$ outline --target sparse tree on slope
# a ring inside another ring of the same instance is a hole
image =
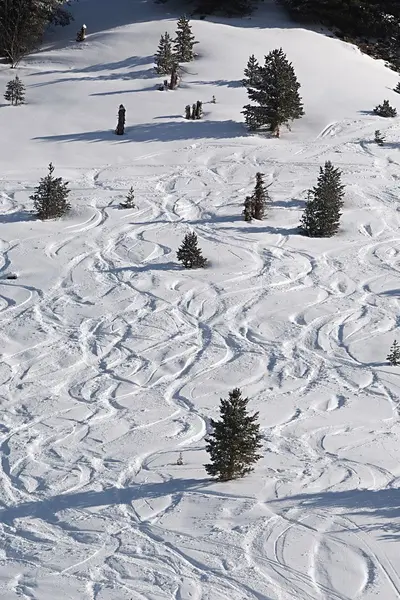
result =
[[[395,339],[390,349],[390,353],[387,357],[387,359],[392,366],[396,366],[400,365],[400,347],[396,340]]]
[[[394,89],[394,91],[400,94],[400,81],[399,81]]]
[[[172,49],[172,40],[169,34],[167,32],[163,35],[161,35],[158,50],[155,56],[156,70],[157,74],[170,74],[176,62]]]
[[[176,37],[174,41],[174,54],[176,62],[187,62],[192,61],[194,57],[194,53],[193,49],[194,45],[198,43],[192,33],[190,23],[186,16],[182,16],[178,21],[177,26]]]
[[[61,177],[57,178],[53,177],[54,167],[51,162],[48,168],[50,173],[41,179],[34,194],[30,196],[37,214],[38,219],[45,220],[60,217],[67,213],[71,209],[70,205],[67,201],[67,197],[70,192],[68,188],[68,182],[63,182]]]
[[[320,172],[316,186],[311,190],[309,190],[308,200],[302,217],[300,227],[304,235],[311,237],[330,237],[336,234],[339,228],[339,224],[341,215],[341,209],[343,205],[344,187],[341,182],[341,173],[339,169],[334,167],[330,161],[326,161],[324,168],[320,167]]]
[[[251,197],[251,204],[252,216],[254,219],[261,220],[264,218],[266,212],[267,206],[270,200],[267,190],[265,186],[262,173],[258,172],[256,175],[256,183],[254,191]]]
[[[262,457],[257,452],[262,446],[261,441],[260,426],[257,421],[258,413],[250,415],[247,410],[248,398],[242,398],[240,389],[236,388],[230,392],[228,400],[220,399],[220,412],[221,420],[217,421],[211,419],[212,432],[206,439],[206,450],[210,456],[210,463],[204,466],[209,475],[216,477],[221,481],[227,481],[242,477],[253,470],[252,465]]]
[[[244,79],[241,81],[246,88],[250,88],[255,86],[257,82],[257,78],[259,73],[260,66],[254,54],[249,57],[247,65],[244,71]]]
[[[25,87],[22,81],[16,75],[15,79],[8,82],[4,96],[5,99],[11,103],[11,105],[19,105],[24,103],[25,97]]]
[[[185,268],[204,268],[207,263],[207,259],[202,256],[201,250],[198,246],[198,241],[196,233],[192,232],[185,235],[184,239],[180,247],[177,252],[177,259],[182,263]]]
[[[376,130],[374,136],[374,140],[378,145],[383,146],[385,141],[385,136],[383,135],[382,134],[380,130]]]
[[[245,106],[243,112],[246,123],[252,131],[265,126],[274,134],[279,137],[281,125],[288,125],[292,121],[301,117],[304,113],[300,96],[298,91],[300,87],[292,65],[281,48],[271,51],[265,58],[264,65],[259,67],[257,77],[253,87],[248,87],[247,92],[250,100],[256,103],[256,106],[250,104]]]
[[[132,209],[136,207],[134,200],[135,196],[134,195],[134,190],[132,186],[131,186],[126,197],[125,202],[121,202],[120,205],[121,208],[127,208]]]

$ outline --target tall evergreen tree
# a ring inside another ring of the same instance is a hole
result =
[[[156,72],[159,74],[170,74],[176,62],[172,49],[172,40],[167,31],[165,34],[161,36],[157,53],[155,54]]]
[[[67,213],[71,207],[67,201],[67,197],[70,192],[68,188],[68,182],[63,182],[61,177],[57,178],[53,177],[54,167],[51,162],[48,167],[49,173],[41,179],[34,193],[30,198],[34,204],[38,219],[45,220],[60,217]]]
[[[394,341],[390,349],[390,353],[388,354],[387,359],[392,366],[396,366],[400,365],[400,347],[396,339]]]
[[[320,172],[316,186],[309,192],[308,200],[302,217],[300,227],[304,235],[311,237],[330,237],[336,234],[339,228],[339,224],[341,215],[341,209],[343,205],[344,187],[341,182],[341,173],[339,169],[334,167],[330,161],[326,161],[324,168],[320,167]]]
[[[252,88],[257,84],[260,66],[257,59],[253,53],[249,58],[246,67],[244,71],[244,78],[242,81],[243,85],[247,88]]]
[[[257,77],[253,87],[248,87],[247,92],[250,100],[258,105],[248,105],[244,106],[245,120],[251,131],[265,126],[279,138],[280,127],[304,115],[302,102],[298,92],[300,85],[297,80],[292,64],[288,60],[282,48],[271,51],[265,58],[264,65],[259,67]]]
[[[239,387],[230,391],[228,400],[220,398],[220,412],[221,420],[218,421],[211,419],[212,432],[206,439],[206,450],[210,456],[210,463],[204,466],[209,475],[216,477],[221,481],[227,481],[242,477],[253,470],[252,465],[262,457],[257,452],[262,446],[261,441],[260,426],[258,422],[258,412],[250,416],[247,410],[249,398],[243,398]]]
[[[5,99],[11,103],[11,105],[19,105],[24,103],[25,97],[25,87],[22,81],[16,75],[15,79],[8,82],[4,96]]]
[[[192,232],[185,235],[184,239],[180,247],[177,252],[177,259],[182,263],[185,268],[204,268],[207,263],[207,259],[202,256],[202,252],[198,246],[198,241],[196,233]]]
[[[190,22],[184,14],[178,21],[177,26],[176,37],[174,41],[174,55],[177,62],[188,62],[193,60],[194,56],[194,51],[193,49],[194,45],[198,43],[192,33]]]

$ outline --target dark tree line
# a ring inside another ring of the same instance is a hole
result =
[[[400,56],[399,52],[400,40],[400,3],[396,0],[279,0],[286,7],[293,18],[302,22],[317,22],[332,28],[345,40],[357,42],[361,49],[371,55],[388,61],[396,70],[400,70]]]
[[[62,7],[63,0],[0,0],[0,56],[4,58],[14,67],[21,59],[40,45],[45,29],[49,23],[64,26],[70,23],[72,17],[70,13]]]

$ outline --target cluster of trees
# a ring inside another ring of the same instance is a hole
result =
[[[64,26],[71,22],[73,16],[62,6],[65,0],[0,0],[0,57],[5,58],[14,68],[21,59],[40,45],[45,29],[49,23]]]
[[[293,18],[302,22],[317,22],[332,28],[341,38],[358,43],[362,50],[376,57],[388,61],[394,69],[400,70],[400,55],[398,49],[400,45],[400,3],[396,0],[279,0],[286,7]]]
[[[172,39],[168,32],[161,36],[157,52],[155,56],[155,66],[157,74],[170,74],[177,69],[180,63],[184,63],[192,61],[195,56],[194,49],[194,45],[198,43],[195,39],[191,29],[190,21],[184,15],[178,20],[176,33],[176,37]]]

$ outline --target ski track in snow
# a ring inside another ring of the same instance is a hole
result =
[[[0,329],[1,333],[0,512],[0,591],[3,599],[50,600],[59,587],[78,600],[363,600],[400,598],[399,562],[393,541],[398,537],[398,500],[393,500],[399,481],[399,374],[384,361],[399,324],[400,239],[398,210],[399,148],[380,148],[369,143],[377,123],[372,119],[330,121],[310,142],[293,143],[282,158],[256,136],[243,142],[206,140],[167,152],[148,152],[123,164],[74,169],[71,216],[47,226],[30,219],[17,221],[37,180],[36,173],[26,181],[0,182],[2,230],[0,237]],[[210,417],[217,417],[218,397],[239,385],[261,416],[265,457],[244,481],[221,485],[204,478],[204,446]],[[342,230],[331,240],[306,240],[296,232],[308,188],[315,183],[318,165],[333,157],[338,160],[347,188]],[[265,173],[272,201],[266,221],[245,224],[240,217],[244,196],[251,191],[257,170]],[[194,228],[211,267],[187,272],[176,265],[176,250],[187,231]],[[121,211],[117,206],[132,184],[137,198],[137,209]],[[385,132],[397,140],[400,129],[395,122]],[[6,273],[17,271],[17,280],[6,280]],[[175,465],[181,451],[184,465]]]

